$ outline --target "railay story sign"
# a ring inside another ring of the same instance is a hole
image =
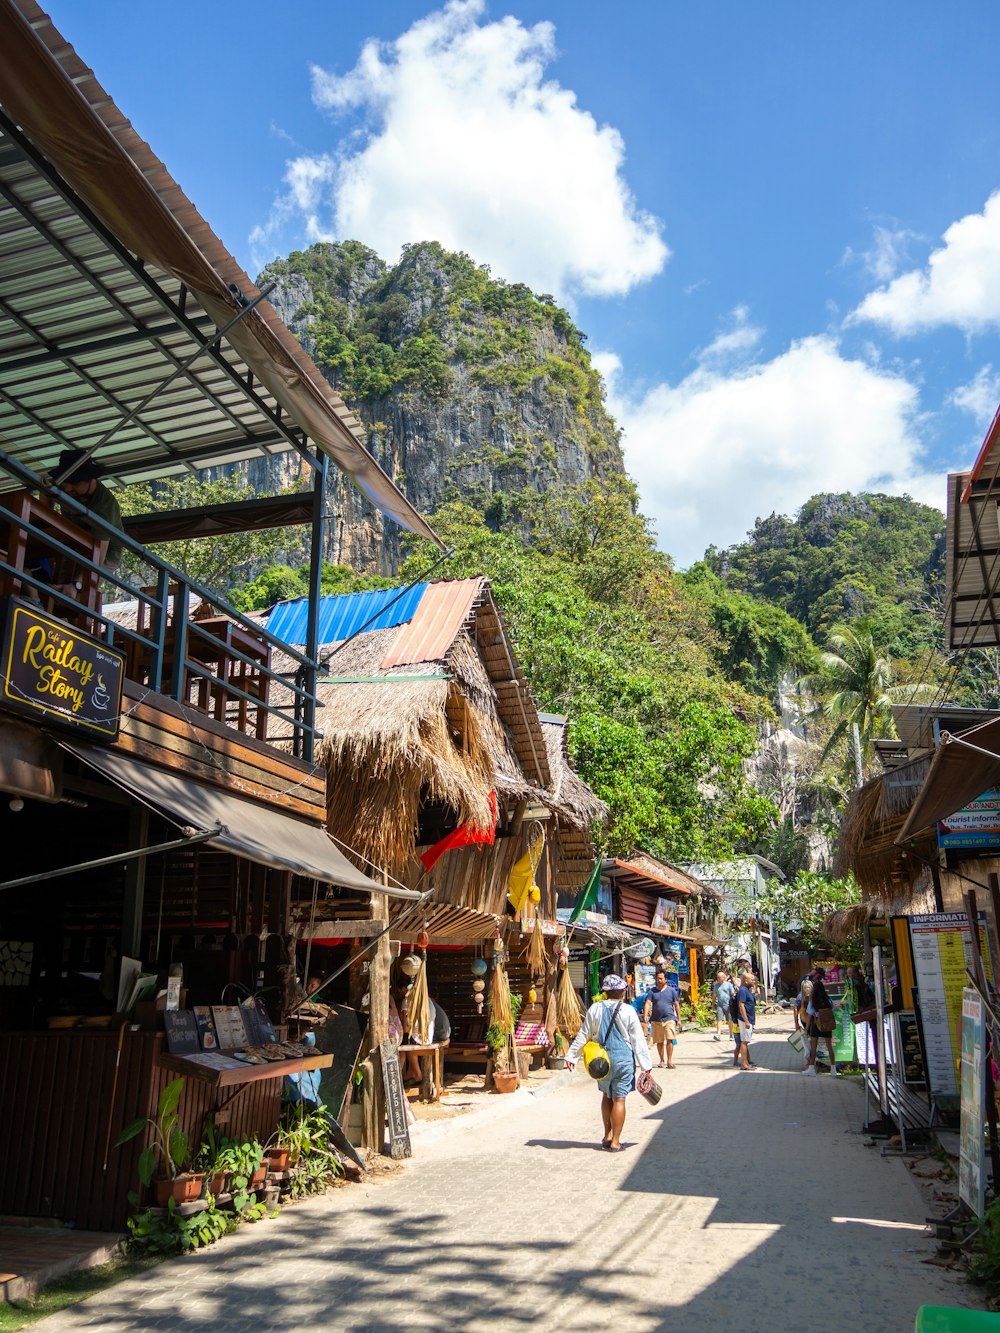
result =
[[[74,627],[16,599],[8,597],[4,608],[2,636],[0,640],[0,699],[5,708],[43,722],[67,726],[95,738],[114,741],[119,729],[124,671],[124,655]]]

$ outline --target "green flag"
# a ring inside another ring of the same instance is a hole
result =
[[[587,882],[581,891],[579,898],[569,918],[569,924],[572,925],[576,923],[584,911],[591,907],[596,900],[600,882],[603,857],[599,857],[596,862]]]

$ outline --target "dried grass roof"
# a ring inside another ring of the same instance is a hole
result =
[[[605,822],[609,808],[576,773],[569,758],[568,747],[568,718],[553,714],[539,714],[546,748],[551,778],[550,792],[558,806],[558,813],[569,823],[581,830],[589,830],[593,824]]]
[[[927,774],[931,756],[923,755],[907,764],[900,765],[864,784],[852,797],[842,822],[840,840],[833,872],[841,877],[852,871],[864,897],[880,905],[899,905],[906,902],[924,876],[928,856],[933,855],[936,837],[932,831],[902,848],[895,843]]]

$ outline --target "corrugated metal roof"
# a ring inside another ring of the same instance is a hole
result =
[[[36,471],[52,470],[63,447],[100,447],[96,460],[123,485],[305,447],[305,437],[332,458],[370,500],[404,526],[433,538],[434,533],[365,448],[363,428],[266,301],[247,309],[221,341],[214,337],[259,292],[35,0],[4,0],[0,5],[0,238],[3,307],[0,323],[0,437],[5,451]],[[201,347],[204,351],[189,368],[186,361]],[[136,414],[118,429],[128,411]]]
[[[445,657],[472,608],[473,602],[482,590],[484,578],[478,577],[464,580],[441,581],[425,585],[426,590],[412,618],[400,631],[380,665],[383,670],[397,666],[439,661]]]
[[[319,643],[324,644],[339,642],[349,637],[363,626],[368,631],[389,629],[409,622],[413,617],[429,584],[422,583],[405,590],[391,589],[324,597],[319,600]],[[305,644],[308,614],[308,598],[300,598],[276,604],[267,617],[267,630],[290,645],[301,646]]]

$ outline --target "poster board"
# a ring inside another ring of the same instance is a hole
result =
[[[981,1217],[985,1209],[985,1146],[984,1123],[985,1095],[985,1032],[983,1001],[973,988],[963,988],[961,1019],[961,1053],[959,1179],[959,1197],[977,1217]]]
[[[974,967],[971,932],[966,912],[916,914],[909,918],[909,924],[916,985],[923,1027],[929,1090],[933,1100],[943,1106],[955,1106],[959,1099],[958,1069],[960,1056],[963,994],[966,984],[966,969]],[[979,912],[980,945],[988,978],[994,980],[985,913]]]
[[[413,1155],[406,1118],[406,1102],[402,1076],[397,1049],[393,1042],[387,1039],[379,1044],[379,1053],[382,1067],[388,1124],[390,1156],[394,1159],[408,1158]]]

